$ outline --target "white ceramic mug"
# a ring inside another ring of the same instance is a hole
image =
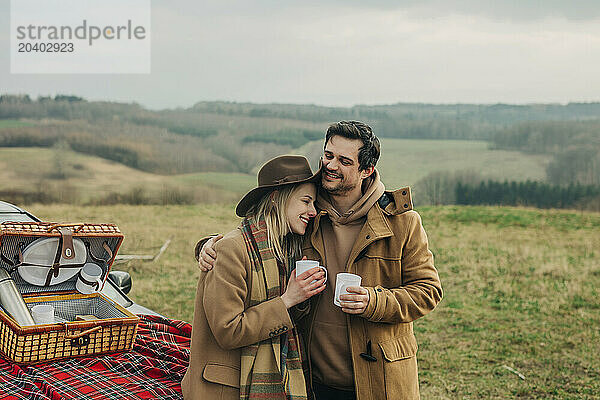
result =
[[[334,299],[334,304],[341,307],[340,300],[340,295],[348,293],[346,289],[353,286],[361,286],[362,277],[358,275],[350,273],[338,273],[336,276],[336,283]]]
[[[34,320],[36,325],[49,324],[55,324],[54,310],[54,306],[47,304],[39,304],[31,307],[31,315]]]
[[[92,263],[86,263],[80,271],[78,277],[76,284],[77,291],[83,294],[89,294],[100,291],[103,285],[102,279],[103,270],[99,265]]]
[[[323,266],[319,265],[319,261],[311,260],[298,260],[300,261],[296,261],[296,277],[297,277],[303,273],[315,267],[320,267],[318,268],[322,269],[325,274],[325,282],[327,282],[327,269]]]

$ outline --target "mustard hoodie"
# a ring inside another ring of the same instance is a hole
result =
[[[321,217],[322,231],[322,236],[325,252],[324,264],[328,271],[328,278],[327,287],[323,292],[315,316],[313,333],[310,346],[311,362],[313,370],[313,379],[322,384],[343,390],[354,390],[354,384],[350,346],[348,337],[347,322],[345,315],[338,306],[333,303],[336,275],[347,270],[347,263],[353,246],[366,220],[366,215],[383,194],[385,189],[376,169],[370,183],[363,191],[363,195],[347,212],[340,214],[333,206],[327,193],[321,190],[318,195],[316,205],[318,209],[327,212],[327,217]]]

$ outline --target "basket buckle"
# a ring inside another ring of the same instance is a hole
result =
[[[85,335],[77,338],[71,339],[70,343],[72,347],[81,347],[89,345],[90,339],[89,335]]]
[[[90,334],[99,330],[102,329],[102,326],[96,326],[86,330],[77,334],[71,335],[68,334],[68,324],[64,322],[65,330],[65,339],[70,340],[71,347],[80,347],[87,346],[90,342]]]

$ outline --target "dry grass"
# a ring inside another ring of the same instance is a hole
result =
[[[540,398],[600,398],[600,371],[598,334],[600,302],[597,289],[600,283],[599,255],[600,241],[600,214],[476,207],[425,208],[422,212],[445,290],[445,299],[435,312],[416,324],[420,347],[421,382],[424,398]],[[525,375],[526,380],[522,380],[502,366],[510,366]]]
[[[509,398],[546,399],[600,399],[600,296],[600,214],[489,207],[432,207],[420,209],[445,291],[445,297],[436,310],[415,324],[418,341],[421,391],[423,399],[505,399]],[[191,252],[197,239],[212,232],[226,232],[238,225],[231,205],[216,205],[155,207],[151,206],[74,207],[62,205],[29,207],[31,211],[45,220],[113,222],[120,226],[126,237],[121,253],[138,254],[155,253],[167,238],[172,238],[172,243],[158,263],[132,262],[114,267],[132,273],[134,285],[131,295],[137,302],[173,318],[191,320],[198,271]],[[526,376],[524,381],[502,366],[510,366]]]
[[[10,191],[33,192],[41,190],[50,192],[65,203],[87,204],[101,201],[109,194],[127,194],[136,189],[141,189],[150,196],[158,197],[166,191],[173,190],[189,193],[197,202],[208,203],[234,202],[238,198],[256,182],[256,176],[238,173],[222,173],[210,172],[176,175],[158,175],[130,168],[124,165],[97,157],[85,155],[68,150],[45,148],[0,148],[0,191]],[[57,167],[61,169],[64,179],[56,179]]]
[[[75,187],[81,192],[92,198],[107,192],[137,185],[162,185],[162,176],[136,170],[114,162],[97,157],[84,155],[71,151],[63,152],[59,155],[55,149],[47,148],[0,148],[0,188],[29,189],[33,186],[41,183],[67,185]],[[56,180],[48,178],[55,166],[56,162],[59,157],[65,160],[65,165],[67,180]]]
[[[390,139],[384,138],[381,145],[382,152],[381,161],[378,165],[383,180],[388,187],[401,187],[414,184],[432,172],[441,171],[475,171],[487,178],[492,178],[498,180],[546,180],[545,168],[551,157],[544,155],[536,155],[521,153],[516,151],[490,150],[488,142],[480,141],[445,140]]]

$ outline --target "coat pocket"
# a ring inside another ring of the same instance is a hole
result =
[[[207,381],[213,383],[224,385],[235,388],[239,389],[240,379],[240,370],[234,367],[211,363],[208,363],[205,367],[203,373],[203,378]]]
[[[379,343],[381,350],[386,361],[391,362],[400,360],[412,357],[416,355],[418,347],[415,336],[412,334],[399,337]]]
[[[417,370],[416,354],[418,348],[415,336],[413,334],[409,334],[378,343],[384,359],[382,363],[385,388],[386,399],[419,399],[418,375]]]

